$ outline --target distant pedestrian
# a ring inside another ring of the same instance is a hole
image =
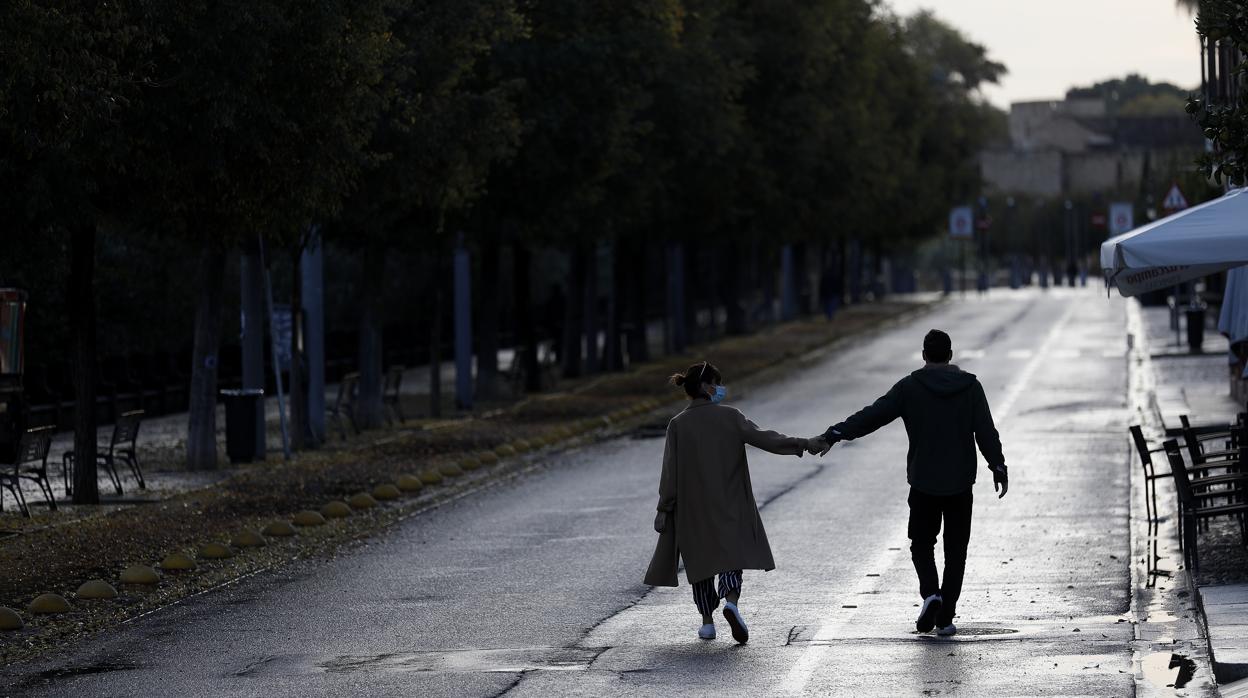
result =
[[[921,633],[937,628],[937,634],[947,636],[955,634],[954,616],[963,581],[972,514],[972,487],[976,478],[976,442],[993,475],[995,487],[1003,498],[1008,490],[1008,476],[999,438],[982,385],[975,376],[951,364],[952,352],[950,335],[934,329],[925,336],[922,355],[927,365],[899,381],[880,399],[817,437],[819,455],[824,455],[837,441],[858,439],[901,417],[908,435],[907,478],[910,485],[908,534],[923,603],[915,626]],[[942,584],[936,570],[933,546],[943,523],[945,564]]]
[[[760,429],[737,409],[721,404],[726,394],[719,370],[704,361],[670,377],[673,384],[683,387],[691,403],[668,423],[655,527],[661,535],[644,581],[654,586],[678,586],[677,570],[681,557],[703,622],[697,636],[708,641],[716,636],[712,614],[725,598],[724,614],[736,642],[746,643],[749,631],[738,607],[744,569],[772,570],[775,564],[753,494],[745,449],[746,443],[775,454],[802,456],[805,451],[817,448],[814,441]]]

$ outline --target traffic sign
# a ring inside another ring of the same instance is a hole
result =
[[[1128,232],[1134,228],[1133,214],[1135,209],[1131,203],[1123,202],[1117,202],[1110,205],[1109,225],[1111,235],[1118,235]]]
[[[974,235],[974,217],[972,207],[968,206],[960,206],[952,209],[950,214],[949,231],[950,237],[955,238],[972,238]]]
[[[1163,202],[1163,209],[1170,212],[1176,212],[1188,208],[1188,203],[1182,193],[1176,181],[1168,192]]]

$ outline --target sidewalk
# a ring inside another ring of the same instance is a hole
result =
[[[1213,330],[1207,329],[1203,354],[1191,355],[1186,345],[1179,345],[1171,327],[1168,308],[1141,308],[1141,314],[1155,380],[1153,408],[1166,430],[1179,427],[1181,415],[1187,415],[1193,424],[1232,423],[1244,408],[1230,397],[1226,339]],[[1200,571],[1193,580],[1204,617],[1214,671],[1223,696],[1248,696],[1248,550],[1241,546],[1238,523],[1233,520],[1215,520],[1199,535]],[[1158,503],[1162,512],[1173,511],[1175,504],[1171,486],[1158,491]],[[1158,470],[1166,470],[1163,462]]]

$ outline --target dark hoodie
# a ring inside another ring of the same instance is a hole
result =
[[[1005,465],[998,433],[994,425],[984,391],[976,376],[949,364],[932,364],[915,371],[895,384],[885,395],[869,406],[828,430],[829,437],[851,440],[867,435],[901,417],[908,435],[907,478],[913,488],[930,495],[951,495],[966,491],[974,484],[976,473],[976,441],[990,468]]]

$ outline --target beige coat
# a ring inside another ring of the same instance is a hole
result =
[[[745,448],[746,444],[780,455],[802,455],[806,441],[759,428],[735,408],[697,399],[669,422],[657,509],[668,513],[666,530],[662,533],[645,579],[648,585],[677,586],[678,557],[684,559],[687,580],[692,583],[725,571],[741,569],[774,570],[775,564],[752,490]]]

